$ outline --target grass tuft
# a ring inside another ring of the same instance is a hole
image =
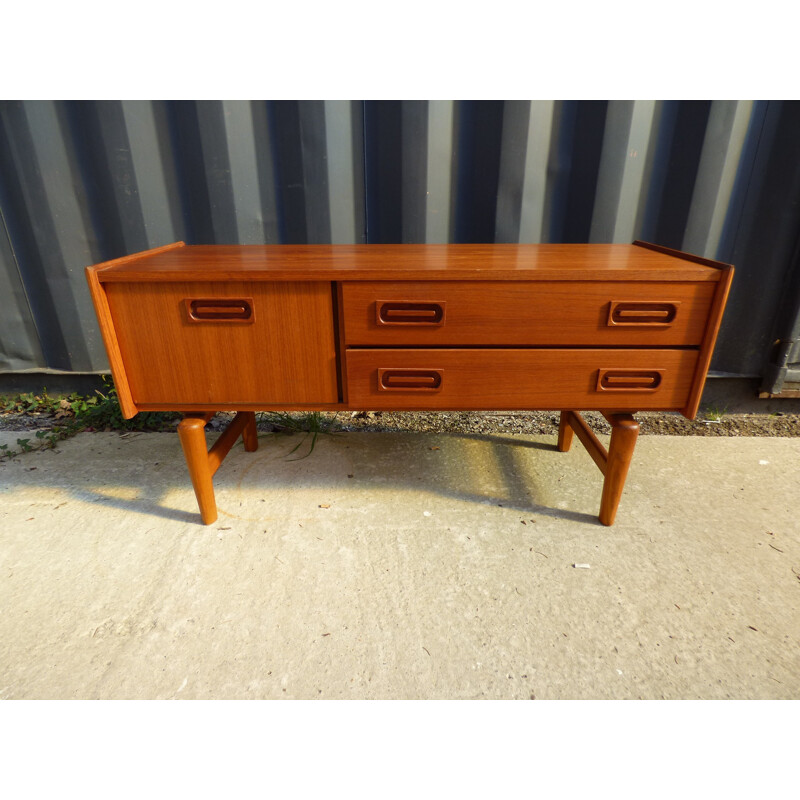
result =
[[[319,434],[332,434],[336,419],[336,415],[331,419],[324,418],[321,412],[310,412],[295,414],[284,412],[264,412],[264,418],[271,423],[274,428],[290,434],[299,433],[306,433],[301,440],[287,455],[292,455],[311,437],[308,452],[299,458],[306,458],[313,452]]]

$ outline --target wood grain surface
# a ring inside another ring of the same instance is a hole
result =
[[[700,346],[716,284],[677,282],[530,282],[416,282],[405,281],[391,284],[380,282],[344,282],[342,290],[346,345],[420,345],[441,346],[464,345],[597,345]],[[608,320],[611,303],[648,303],[673,304],[675,311],[673,320],[663,324],[648,322],[617,324]],[[403,302],[413,311],[423,303],[443,305],[446,310],[441,321],[431,315],[420,314],[418,321],[392,325],[378,322],[375,306],[390,303],[396,308]]]
[[[169,281],[292,280],[296,281],[377,280],[523,280],[718,281],[719,269],[645,247],[623,244],[411,244],[370,245],[193,245],[128,257],[121,263],[105,267],[99,273],[100,282],[143,280],[154,282]]]
[[[132,418],[138,411],[132,395],[123,358],[121,351],[105,288],[99,283],[97,269],[90,267],[85,272],[103,341],[109,361],[120,406],[124,418]]]
[[[213,405],[223,409],[241,403],[336,403],[338,399],[333,315],[330,283],[230,283],[225,285],[196,283],[123,283],[106,286],[111,313],[135,404],[171,404],[176,408]],[[251,298],[255,315],[252,324],[188,321],[186,299],[211,297]]]
[[[346,354],[349,406],[354,409],[455,410],[484,409],[510,410],[567,408],[578,410],[678,410],[684,406],[690,393],[698,352],[691,349],[451,349],[349,349]],[[657,387],[651,390],[635,389],[598,390],[598,375],[604,370],[624,370],[629,373],[638,369],[645,375],[657,369],[661,375]],[[418,381],[404,392],[397,378],[391,392],[380,385],[380,370],[401,376],[404,370],[416,374]]]
[[[720,279],[716,286],[711,309],[708,316],[706,330],[701,347],[694,378],[692,390],[686,406],[680,412],[686,417],[693,420],[696,415],[701,401],[704,386],[723,316],[734,273],[734,266],[727,266],[720,271]]]

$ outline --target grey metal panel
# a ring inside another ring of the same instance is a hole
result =
[[[425,241],[432,243],[445,243],[450,241],[452,228],[451,213],[452,206],[451,195],[453,176],[453,125],[454,105],[452,101],[437,100],[428,102],[427,159],[426,176],[427,180],[426,197],[426,226]]]
[[[353,162],[353,185],[355,209],[355,229],[353,241],[359,243],[367,242],[366,219],[366,193],[364,189],[366,184],[365,163],[365,136],[364,103],[359,101],[349,101],[352,121],[351,127]]]
[[[349,244],[360,240],[357,236],[356,216],[357,208],[355,197],[356,191],[353,140],[353,109],[348,101],[325,101],[325,120],[327,164],[328,170],[328,201],[330,212],[331,244]]]
[[[328,177],[328,154],[326,150],[325,117],[324,101],[307,101],[299,104],[300,141],[303,169],[303,186],[305,201],[307,232],[307,241],[312,244],[329,243],[331,238],[329,206]]]
[[[519,242],[523,188],[527,172],[525,162],[527,150],[527,140],[531,103],[527,101],[508,101],[504,105],[495,227],[495,242]]]
[[[169,129],[165,102],[123,101],[120,106],[128,134],[128,146],[130,150],[130,168],[135,176],[139,203],[148,248],[186,239],[178,187],[178,180],[169,140]],[[128,247],[125,252],[135,252]]]
[[[731,196],[753,107],[753,102],[715,101],[712,105],[690,207],[687,226],[682,247],[687,251],[715,259],[719,246],[725,217],[730,206]]]
[[[63,105],[49,102],[8,102],[0,105],[0,122],[4,129],[4,152],[2,157],[4,216],[13,248],[18,258],[23,282],[42,345],[46,366],[65,370],[88,371],[104,365],[106,361],[81,265],[96,262],[97,244],[89,217],[89,205],[77,164],[70,123]]]
[[[634,105],[633,101],[611,101],[606,116],[603,141],[591,227],[589,238],[594,242],[615,242],[615,228],[620,215],[620,202],[622,186],[626,165],[630,157],[628,142],[632,125]],[[622,218],[631,218],[629,213]]]
[[[427,203],[428,103],[424,101],[403,101],[401,108],[401,156],[403,168],[402,177],[402,206],[401,213],[403,221],[402,241],[406,243],[425,242],[427,218]]]
[[[641,213],[645,203],[644,187],[648,166],[653,161],[649,157],[654,145],[653,127],[657,109],[655,101],[614,101],[609,104],[594,213],[590,237],[592,241],[622,243],[629,242],[639,237],[638,226],[641,222]]]
[[[524,180],[522,189],[519,230],[519,243],[539,243],[544,241],[545,204],[548,175],[547,165],[550,153],[555,103],[551,101],[534,101],[530,103],[524,171]]]
[[[499,193],[502,158],[502,147],[504,103],[500,101],[459,101],[455,107],[453,145],[455,158],[453,180],[454,190],[452,240],[464,243],[490,242],[496,240],[497,208],[502,199]]]
[[[639,237],[639,225],[645,201],[644,189],[647,184],[648,168],[651,164],[650,155],[654,148],[654,133],[658,117],[658,104],[653,101],[636,101],[633,106],[624,170],[621,184],[617,214],[612,241],[622,243],[629,242]]]
[[[783,302],[777,311],[768,363],[764,373],[760,390],[772,394],[780,394],[786,391],[797,392],[800,388],[800,236],[797,237],[791,261],[793,266],[787,272],[786,282],[782,289]]]
[[[2,314],[0,326],[0,372],[30,369],[33,366],[44,366],[44,356],[40,347],[34,321],[4,222],[0,216],[0,299],[2,299]]]
[[[711,368],[735,375],[774,374],[780,360],[770,343],[779,338],[792,353],[799,265],[792,257],[800,229],[800,107],[796,102],[615,100],[611,101],[148,101],[129,100],[88,102],[8,101],[0,103],[0,210],[8,232],[0,232],[0,371],[40,368],[84,372],[108,369],[83,273],[85,265],[174,241],[255,243],[399,241],[651,241],[736,263],[737,277]],[[795,363],[788,357],[781,369],[790,374]]]
[[[232,177],[231,158],[226,127],[225,110],[222,103],[215,101],[197,101],[196,106],[197,123],[201,161],[201,168],[204,172],[204,182],[207,194],[208,209],[212,231],[211,241],[222,244],[236,244],[239,240],[239,233]],[[237,149],[235,158],[242,160],[242,153]],[[243,225],[247,226],[246,218]]]
[[[137,176],[133,168],[128,128],[121,103],[112,101],[76,103],[64,109],[70,121],[73,142],[67,142],[67,156],[74,165],[74,172],[82,177],[87,204],[86,208],[78,201],[88,231],[96,232],[100,250],[104,252],[133,252],[147,248],[148,243],[137,183]]]
[[[267,117],[270,134],[274,175],[276,188],[279,235],[281,243],[317,243],[330,241],[330,219],[328,208],[327,160],[325,126],[325,111],[323,101],[268,101],[267,106]]]
[[[263,203],[260,190],[255,128],[251,105],[247,103],[224,101],[222,105],[225,141],[230,169],[230,180],[232,192],[233,214],[237,232],[233,243],[250,244],[264,244],[264,220],[262,212]]]
[[[274,162],[273,134],[270,129],[266,103],[260,102],[250,102],[249,106],[253,127],[253,136],[256,160],[255,171],[261,208],[262,232],[262,243],[273,244],[280,242],[280,232],[278,208],[279,201],[278,197],[276,173]]]
[[[775,342],[784,339],[792,327],[792,308],[800,291],[799,260],[796,255],[800,230],[800,136],[800,102],[769,101],[763,109],[752,114],[758,123],[749,127],[748,138],[754,141],[754,147],[744,146],[751,160],[742,160],[739,171],[743,179],[738,182],[731,203],[737,217],[733,231],[723,237],[722,256],[736,265],[737,270],[712,365],[722,371],[740,374],[762,375],[769,363],[776,363]]]

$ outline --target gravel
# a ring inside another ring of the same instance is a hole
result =
[[[404,430],[432,432],[557,434],[560,413],[548,411],[544,412],[361,412],[339,415],[337,420],[341,429],[379,431]],[[800,436],[800,415],[777,414],[773,415],[746,414],[717,416],[699,415],[693,422],[676,413],[641,412],[635,415],[640,424],[640,434],[647,435],[751,436]],[[586,412],[582,415],[597,433],[610,433],[610,426],[599,412]]]
[[[557,434],[559,413],[551,411],[525,412],[452,412],[323,412],[321,416],[323,430],[383,432],[398,431],[479,434],[516,433],[539,434]],[[642,435],[718,436],[770,436],[791,437],[800,436],[800,414],[777,413],[773,414],[723,414],[700,413],[695,420],[688,420],[677,413],[642,412],[636,415]],[[51,428],[64,422],[47,414],[0,414],[0,431],[28,431]],[[610,433],[610,427],[600,413],[586,411],[583,416],[597,433]],[[271,414],[257,414],[259,430],[269,431],[283,428]],[[222,428],[233,415],[229,413],[219,413],[211,422],[212,428]],[[303,415],[298,413],[290,416],[299,420]]]

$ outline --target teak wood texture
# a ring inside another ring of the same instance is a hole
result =
[[[642,283],[613,281],[585,283],[578,292],[573,281],[458,282],[446,281],[412,282],[404,281],[386,285],[382,282],[343,283],[343,309],[346,345],[410,345],[545,346],[606,345],[698,346],[702,340],[714,290],[714,284],[655,282]]]
[[[697,359],[697,350],[587,349],[349,349],[345,355],[349,403],[353,407],[377,410],[479,410],[550,409],[563,407],[581,410],[612,409],[649,410],[670,410],[682,405],[689,393]],[[390,387],[380,376],[381,371],[405,370],[413,371],[417,375]]]
[[[233,282],[224,284],[190,283],[151,284],[141,282],[108,284],[106,292],[134,402],[139,406],[153,404],[227,407],[264,402],[294,404],[322,404],[338,402],[331,286],[324,282]],[[211,300],[225,300],[227,304],[214,306]]]
[[[204,523],[217,519],[212,476],[240,434],[248,451],[257,448],[253,411],[271,409],[342,410],[413,409],[561,409],[558,449],[567,450],[575,431],[605,476],[600,521],[613,523],[639,428],[631,415],[640,410],[676,410],[691,418],[697,410],[733,274],[729,265],[642,242],[631,245],[342,245],[186,246],[181,242],[87,268],[87,277],[124,416],[150,410],[175,410],[187,413],[178,430]],[[607,451],[578,414],[582,409],[604,412],[613,429]],[[239,412],[209,452],[206,447],[204,425],[219,409]]]

